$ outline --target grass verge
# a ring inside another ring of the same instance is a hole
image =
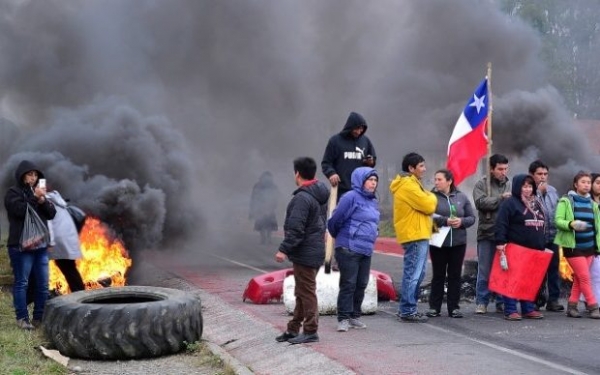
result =
[[[24,331],[16,326],[11,290],[12,278],[12,273],[6,249],[0,246],[0,375],[32,375],[45,374],[56,375],[71,374],[71,371],[50,359],[45,357],[38,348],[42,345],[47,348],[51,346],[44,336],[42,330]],[[207,367],[212,369],[214,375],[235,375],[235,371],[218,356],[211,352],[207,345],[202,342],[188,344],[182,355],[193,357],[193,365],[203,369]]]
[[[59,364],[45,357],[38,348],[41,345],[47,346],[41,331],[25,331],[17,327],[12,302],[12,295],[10,286],[12,283],[12,273],[6,249],[3,245],[0,249],[0,361],[1,365],[0,372],[2,374],[18,375],[41,374],[68,374],[68,370]]]

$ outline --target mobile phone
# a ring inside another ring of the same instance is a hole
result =
[[[41,188],[46,188],[46,179],[39,179],[38,183],[38,187]]]

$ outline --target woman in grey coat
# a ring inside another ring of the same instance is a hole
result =
[[[437,205],[434,217],[434,222],[438,228],[447,227],[448,232],[440,247],[430,245],[430,254],[433,272],[429,302],[430,308],[426,314],[430,317],[439,317],[443,300],[445,282],[447,279],[447,307],[449,316],[455,318],[463,318],[459,307],[461,276],[462,278],[462,266],[466,251],[467,237],[466,229],[475,223],[475,217],[471,202],[465,194],[456,189],[453,182],[452,172],[443,169],[435,172],[435,188],[433,192],[437,198]]]
[[[58,191],[54,190],[46,194],[46,198],[53,203],[56,209],[56,214],[53,220],[48,222],[51,235],[51,247],[49,247],[49,258],[54,260],[57,266],[63,274],[69,286],[71,292],[79,291],[85,289],[85,285],[79,272],[76,267],[76,260],[82,257],[79,236],[76,226],[73,219],[67,209],[67,204]]]

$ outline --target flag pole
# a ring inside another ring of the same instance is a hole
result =
[[[490,161],[492,154],[492,115],[493,113],[492,96],[491,80],[492,76],[492,63],[488,61],[487,68],[487,77],[488,103],[489,106],[488,111],[487,132],[488,142],[488,151],[486,167],[487,172],[486,185],[487,195],[490,196],[491,194],[491,170]]]

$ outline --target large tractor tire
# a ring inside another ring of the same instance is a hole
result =
[[[180,352],[186,345],[201,340],[203,326],[200,297],[192,293],[174,289],[143,286],[125,286],[83,291],[53,298],[46,304],[43,321],[44,332],[63,355],[86,359],[102,359],[107,360],[155,357]]]

